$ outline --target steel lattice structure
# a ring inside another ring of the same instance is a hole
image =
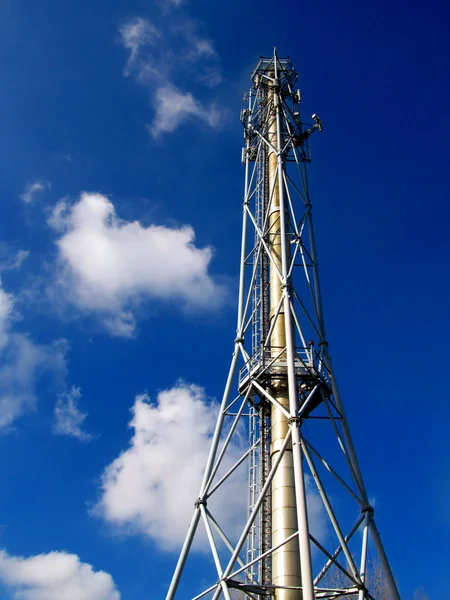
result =
[[[313,114],[313,125],[302,123],[299,112],[300,94],[295,88],[297,74],[289,58],[279,58],[275,50],[272,57],[261,59],[252,75],[253,86],[246,98],[246,106],[241,115],[246,143],[242,158],[245,169],[245,181],[237,329],[232,360],[199,496],[195,503],[193,516],[166,599],[173,600],[199,523],[203,522],[217,574],[211,583],[188,597],[230,600],[238,588],[242,598],[270,597],[279,600],[306,600],[358,596],[358,600],[374,600],[367,576],[368,555],[377,552],[393,600],[401,600],[375,523],[374,508],[370,505],[332,368],[326,340],[306,165],[310,160],[308,141],[313,132],[322,129],[320,119]],[[227,484],[234,472],[248,465],[248,513],[237,540],[220,526],[220,515],[212,515],[207,502]],[[223,474],[219,471],[242,423],[249,435],[249,444],[239,459]],[[313,511],[322,524],[316,536],[311,516]]]

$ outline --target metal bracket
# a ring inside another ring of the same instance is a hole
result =
[[[361,509],[361,513],[364,514],[369,513],[372,517],[374,514],[374,508],[370,505],[363,505]]]
[[[228,587],[230,588],[239,590],[245,593],[246,592],[255,594],[259,596],[273,597],[273,590],[265,586],[261,586],[257,585],[247,584],[237,581],[231,579],[226,581]]]

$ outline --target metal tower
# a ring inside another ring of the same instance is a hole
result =
[[[312,126],[302,122],[299,112],[300,94],[296,89],[297,74],[289,58],[279,58],[275,50],[271,58],[261,58],[252,75],[253,86],[245,98],[246,106],[241,115],[245,141],[242,158],[245,169],[245,180],[237,330],[231,364],[199,496],[195,503],[193,516],[166,599],[174,599],[200,521],[208,539],[215,574],[211,582],[204,585],[199,581],[189,594],[191,600],[233,598],[292,600],[351,597],[361,600],[378,600],[372,588],[368,568],[369,555],[377,553],[392,600],[401,600],[375,523],[373,510],[367,495],[330,359],[326,340],[306,167],[310,159],[308,140],[313,132],[322,128],[320,119],[314,114]],[[234,472],[248,466],[249,503],[240,534],[236,539],[221,527],[221,514],[211,514],[208,501],[228,483]],[[250,442],[240,458],[225,472],[220,470],[237,434],[245,428]]]

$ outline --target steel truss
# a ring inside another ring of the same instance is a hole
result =
[[[166,599],[174,599],[200,520],[204,525],[217,577],[191,600],[232,598],[231,590],[240,589],[243,599],[268,597],[283,600],[305,600],[352,597],[362,600],[374,600],[367,574],[368,556],[371,549],[377,552],[393,600],[401,600],[374,520],[374,512],[367,495],[329,355],[325,332],[306,166],[310,159],[308,140],[313,131],[321,130],[321,122],[314,114],[312,126],[301,122],[299,112],[300,94],[294,87],[298,76],[289,58],[279,58],[274,50],[274,56],[261,59],[252,75],[253,84],[241,115],[246,145],[241,159],[245,167],[245,181],[237,328],[232,358],[204,476],[194,512]],[[247,466],[249,474],[248,515],[237,540],[220,526],[220,515],[212,515],[207,501],[227,484],[234,472]],[[242,422],[249,434],[249,447],[225,474],[219,472]],[[327,533],[314,534],[308,514],[311,497],[318,503]],[[293,506],[279,499],[285,492],[284,485],[293,487]],[[275,520],[279,518],[278,509],[288,522],[281,539]],[[294,573],[285,576],[286,566],[294,556]],[[284,432],[275,440],[275,430]]]

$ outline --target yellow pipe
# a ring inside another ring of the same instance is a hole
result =
[[[289,444],[272,482],[272,546],[276,546],[298,530],[292,449]],[[269,241],[276,266],[270,263],[270,322],[275,318],[282,294],[281,284],[276,267],[282,273],[280,221],[280,204],[278,174],[278,157],[274,151],[269,150],[268,159],[269,191],[271,197],[269,209]],[[272,584],[282,586],[301,586],[300,561],[298,538],[295,538],[272,554]],[[271,441],[270,452],[273,465],[288,430],[287,419],[279,409],[272,405],[271,414]],[[272,357],[278,355],[282,349],[286,349],[285,318],[282,308],[273,327],[270,341]],[[268,101],[270,109],[268,138],[273,147],[277,149],[277,124],[275,103],[277,98],[273,88],[268,89]],[[286,375],[273,382],[272,395],[289,411],[289,398]],[[276,600],[301,600],[302,594],[300,590],[278,589],[276,593]],[[278,358],[286,364],[286,357],[285,353]]]

